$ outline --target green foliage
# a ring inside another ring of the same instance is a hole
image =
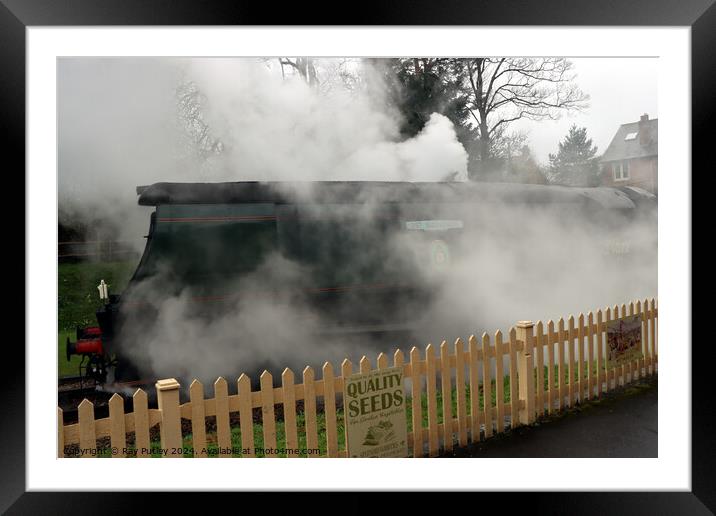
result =
[[[557,154],[549,154],[551,182],[558,184],[577,186],[599,186],[600,180],[598,162],[596,157],[597,147],[592,145],[592,139],[587,137],[587,127],[578,128],[576,125],[572,125],[565,139],[559,143],[559,149]]]
[[[406,139],[414,136],[422,130],[432,113],[438,113],[447,117],[455,126],[459,141],[467,148],[474,138],[474,134],[468,123],[470,112],[468,106],[468,95],[464,89],[465,69],[463,60],[452,58],[396,58],[367,60],[377,72],[388,90],[385,101],[389,108],[395,109],[402,117],[400,129],[401,137]]]

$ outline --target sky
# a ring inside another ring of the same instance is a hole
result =
[[[642,114],[648,113],[650,118],[658,118],[657,105],[657,95],[658,63],[657,58],[571,58],[576,76],[575,81],[584,92],[590,95],[589,107],[581,113],[564,114],[560,120],[535,122],[527,120],[522,120],[513,124],[512,129],[527,131],[530,146],[540,163],[548,163],[548,153],[556,153],[559,141],[564,138],[572,124],[587,128],[587,133],[598,148],[598,155],[605,151],[616,131],[621,124],[638,121]]]

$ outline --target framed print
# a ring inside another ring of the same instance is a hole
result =
[[[556,512],[577,504],[586,511],[715,510],[708,431],[710,346],[692,346],[690,171],[704,152],[712,108],[714,6],[708,1],[637,3],[608,11],[586,3],[462,5],[395,4],[362,7],[349,22],[233,3],[164,5],[25,2],[2,0],[2,117],[9,129],[7,152],[25,172],[25,349],[9,343],[1,509],[17,513],[48,511],[56,499],[81,508],[85,491],[180,491],[325,490],[546,491],[523,503]],[[533,439],[571,421],[561,414],[595,411],[606,419],[618,396],[650,390],[650,402],[554,450],[491,451],[494,442]]]

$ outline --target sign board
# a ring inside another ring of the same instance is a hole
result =
[[[442,231],[454,229],[461,229],[465,226],[461,220],[423,220],[419,221],[406,221],[406,228],[409,230],[436,231]]]
[[[641,315],[634,315],[607,322],[607,357],[610,367],[620,366],[643,356],[642,351],[642,338]]]
[[[350,376],[345,380],[344,393],[344,406],[347,456],[352,458],[389,457],[408,457],[406,406],[406,399],[403,384],[402,367],[393,367]]]

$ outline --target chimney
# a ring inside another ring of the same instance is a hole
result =
[[[640,145],[645,146],[649,144],[651,139],[650,134],[648,120],[649,122],[649,115],[645,113],[640,117],[638,133],[639,137],[639,141]]]

